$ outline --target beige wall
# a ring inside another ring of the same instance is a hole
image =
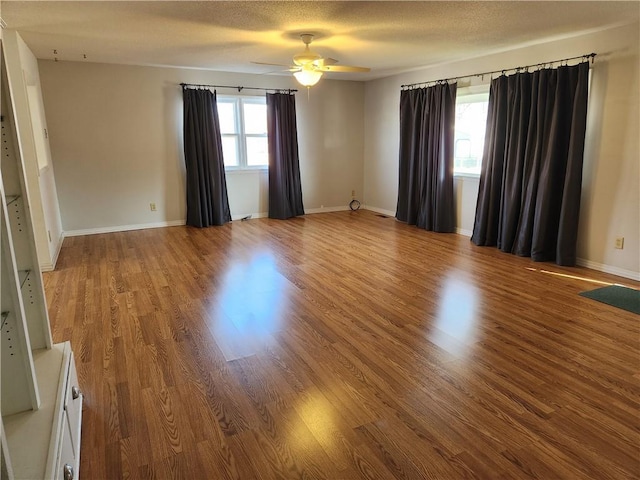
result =
[[[298,88],[291,76],[248,75],[196,70],[69,62],[56,62],[41,60],[39,64],[49,127],[52,157],[55,168],[63,227],[67,234],[179,223],[185,220],[184,164],[182,148],[182,101],[180,82],[284,88]],[[296,94],[300,160],[304,204],[307,211],[323,208],[346,208],[352,189],[362,192],[364,86],[359,82],[339,82],[324,79],[308,93],[304,88]],[[267,213],[268,205],[266,172],[233,172],[227,176],[231,211],[234,218]],[[236,94],[237,90],[219,89],[219,93]],[[157,212],[150,211],[150,202],[157,203]],[[246,94],[263,94],[244,90]]]
[[[639,25],[635,23],[613,29],[531,46],[520,49],[438,66],[369,82],[365,86],[365,136],[364,201],[368,207],[394,213],[397,199],[399,134],[398,113],[401,84],[473,74],[479,72],[503,69],[595,52],[599,54],[592,72],[592,87],[590,95],[587,141],[584,166],[583,199],[580,223],[581,232],[578,249],[581,264],[640,280],[640,225],[638,121],[638,65]],[[455,181],[459,232],[468,233],[472,230],[477,197],[478,179],[459,177]],[[625,236],[625,249],[614,250],[615,236]],[[490,82],[488,75],[483,79],[474,77],[470,83],[474,85]]]
[[[640,272],[640,177],[639,70],[640,58],[637,51],[593,65],[590,98],[590,110],[586,145],[582,205],[580,220],[580,238],[578,255],[586,266],[599,269],[613,267],[612,274],[617,269]],[[616,237],[624,237],[624,250],[613,248]]]

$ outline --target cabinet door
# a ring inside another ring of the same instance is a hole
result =
[[[75,464],[74,452],[71,437],[71,432],[68,425],[68,420],[65,413],[65,417],[63,423],[63,434],[59,460],[57,461],[58,467],[55,476],[56,479],[61,480],[75,480],[78,478],[76,465]]]
[[[68,426],[70,430],[73,450],[77,454],[80,448],[80,436],[81,416],[82,404],[83,398],[79,386],[73,352],[70,357],[70,362],[68,380],[64,408],[66,412]]]

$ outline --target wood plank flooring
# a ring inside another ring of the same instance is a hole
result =
[[[55,341],[71,340],[85,397],[80,476],[85,479],[156,478],[215,479],[461,479],[466,478],[619,479],[640,478],[640,327],[639,316],[578,296],[578,292],[616,282],[639,288],[636,282],[580,268],[562,268],[472,245],[468,238],[452,234],[433,234],[366,211],[320,214],[284,221],[257,219],[206,229],[179,227],[65,238],[56,271],[43,275]]]

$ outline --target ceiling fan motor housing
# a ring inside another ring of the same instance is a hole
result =
[[[312,34],[300,34],[301,39],[305,45],[305,50],[301,53],[294,55],[293,60],[295,64],[299,66],[303,66],[306,64],[312,63],[322,58],[322,56],[310,50],[309,44],[312,42],[314,35]]]
[[[301,66],[311,63],[318,60],[322,58],[321,55],[315,53],[310,50],[308,46],[307,46],[304,52],[299,54],[294,55],[293,60],[296,65]]]

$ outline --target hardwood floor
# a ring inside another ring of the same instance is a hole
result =
[[[640,477],[640,362],[639,358],[640,316],[579,296],[578,292],[616,282],[639,288],[636,282],[580,268],[563,268],[474,246],[465,236],[427,232],[366,211],[321,214],[285,221],[258,219],[207,229],[180,227],[66,238],[56,271],[44,275],[54,340],[71,340],[85,401],[80,474],[83,479],[158,478],[219,479],[289,478],[360,479],[564,478],[623,479]]]

